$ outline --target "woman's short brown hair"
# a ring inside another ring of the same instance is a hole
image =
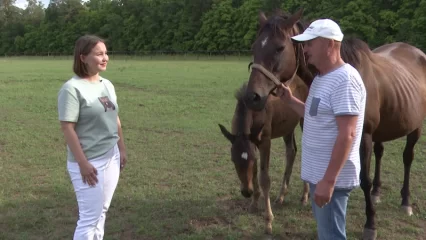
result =
[[[82,78],[87,76],[89,75],[87,67],[85,63],[81,61],[80,55],[81,57],[81,55],[85,56],[89,54],[96,45],[100,42],[106,43],[105,42],[102,38],[94,35],[85,35],[83,36],[82,36],[76,41],[74,51],[74,57],[73,70],[76,75]]]

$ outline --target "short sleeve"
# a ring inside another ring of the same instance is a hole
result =
[[[58,111],[59,119],[60,121],[77,122],[79,117],[79,113],[80,107],[79,101],[77,97],[77,94],[75,89],[69,86],[65,86],[60,89],[60,90],[58,94]]]
[[[110,84],[112,91],[110,92],[112,92],[114,99],[118,104],[118,101],[115,88],[113,84],[112,83]]]
[[[118,102],[117,97],[114,85],[109,81],[106,81],[106,87],[108,91],[111,96],[112,100],[116,102],[117,104]]]
[[[334,115],[338,116],[339,115],[359,115],[363,108],[362,103],[363,103],[364,93],[362,87],[356,81],[353,77],[349,76],[349,78],[341,82],[334,90],[331,94],[330,98],[330,102]]]

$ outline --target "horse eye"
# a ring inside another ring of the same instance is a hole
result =
[[[284,46],[281,46],[277,48],[276,51],[278,53],[282,52],[284,50]]]

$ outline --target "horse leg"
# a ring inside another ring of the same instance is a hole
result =
[[[379,203],[380,201],[380,197],[381,179],[380,175],[381,171],[381,160],[383,155],[384,149],[383,143],[381,142],[375,142],[374,146],[375,162],[376,160],[375,167],[375,176],[373,182],[372,199],[373,203]]]
[[[372,182],[370,176],[370,170],[372,147],[372,135],[369,133],[363,133],[361,140],[360,149],[360,157],[361,169],[360,173],[361,187],[364,193],[366,206],[365,210],[367,219],[364,227],[363,236],[362,240],[375,240],[377,236],[377,231],[375,225],[375,209],[372,202],[371,194]]]
[[[260,152],[260,187],[261,187],[265,203],[265,213],[264,217],[265,223],[265,232],[268,234],[272,234],[272,222],[274,218],[271,208],[269,192],[270,190],[270,183],[269,168],[270,152],[271,140],[269,139],[267,140],[266,140],[261,144],[260,148],[264,149],[265,150]]]
[[[409,185],[410,173],[411,165],[414,158],[414,147],[421,135],[422,128],[419,128],[407,135],[406,145],[403,153],[404,171],[404,179],[403,186],[401,190],[402,203],[401,204],[402,208],[405,212],[407,214],[410,216],[413,214],[409,199],[410,195],[410,189]]]
[[[309,196],[310,190],[308,182],[304,182],[303,192],[301,200],[303,206],[306,206],[308,203]]]
[[[281,187],[279,195],[275,201],[276,204],[282,204],[284,200],[285,195],[288,193],[288,188],[295,158],[297,152],[297,148],[295,142],[295,135],[293,130],[292,132],[287,135],[283,137],[286,149],[286,164]]]
[[[253,169],[253,180],[252,178],[253,186],[253,190],[254,190],[251,203],[249,208],[249,212],[253,213],[258,211],[258,200],[260,196],[260,192],[258,180],[257,173],[258,173],[257,164],[257,160],[254,164]]]
[[[306,206],[308,204],[309,194],[309,183],[303,181],[303,193],[301,201],[304,206]],[[300,129],[303,133],[303,126],[304,118],[301,118],[300,121]],[[294,139],[294,146],[296,146],[296,139]]]

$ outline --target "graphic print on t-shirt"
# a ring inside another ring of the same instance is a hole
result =
[[[108,97],[109,96],[103,96],[105,97],[100,97],[98,98],[101,103],[104,107],[105,108],[105,112],[107,112],[109,110],[113,110],[111,111],[115,110],[115,106],[110,100]]]

